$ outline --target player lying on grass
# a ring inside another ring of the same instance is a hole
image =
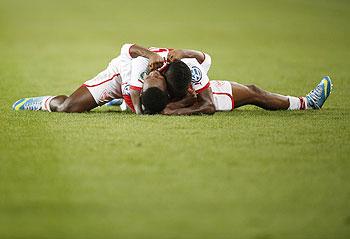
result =
[[[295,110],[316,109],[320,109],[323,105],[330,93],[332,85],[331,80],[327,75],[321,81],[316,87],[316,88],[304,97],[300,97],[286,96],[265,91],[254,85],[243,85],[236,82],[211,80],[210,83],[210,88],[212,92],[212,105],[207,107],[205,110],[201,109],[198,103],[201,99],[191,93],[187,95],[181,101],[169,103],[162,112],[162,114],[169,115],[188,115],[202,113],[211,114],[218,111],[230,111],[236,108],[246,105],[254,105],[267,110]]]
[[[151,49],[165,59],[164,65],[156,71],[152,71],[150,79],[160,77],[166,81],[166,89],[161,90],[156,87],[148,87],[146,91],[144,87],[144,80],[148,72],[148,59],[141,57],[132,60],[132,70],[130,84],[130,94],[133,108],[138,115],[142,113],[140,97],[142,91],[142,102],[147,104],[149,102],[151,106],[149,113],[158,113],[163,110],[168,102],[168,98],[173,99],[178,98],[182,98],[185,96],[182,91],[178,91],[177,89],[187,88],[189,82],[192,89],[201,100],[197,103],[200,108],[204,109],[212,103],[209,97],[210,93],[209,84],[209,80],[207,73],[211,65],[211,57],[207,54],[199,51],[191,50],[176,50],[165,48],[155,48]],[[162,81],[154,81],[156,85]],[[153,81],[149,81],[151,84]]]
[[[13,110],[39,110],[59,112],[82,112],[89,111],[94,108],[104,104],[114,99],[125,99],[126,102],[131,102],[129,91],[129,84],[131,72],[131,65],[132,59],[141,56],[147,58],[147,66],[151,71],[160,67],[164,64],[164,59],[158,54],[140,46],[132,44],[124,44],[121,49],[120,55],[109,63],[108,67],[94,78],[86,82],[69,96],[64,95],[54,96],[47,96],[28,98],[24,98],[19,100],[13,104]]]
[[[245,105],[255,105],[268,110],[283,110],[316,109],[321,108],[331,91],[331,81],[329,77],[325,77],[318,86],[305,97],[301,97],[285,96],[267,92],[253,85],[242,85],[236,82],[220,81],[209,81],[207,74],[211,65],[211,59],[209,55],[204,53],[192,50],[177,50],[159,49],[158,53],[171,62],[170,64],[150,73],[146,80],[144,79],[147,68],[147,59],[143,58],[133,59],[132,66],[133,71],[130,83],[130,92],[133,105],[135,109],[140,108],[135,112],[141,112],[140,96],[144,108],[144,112],[152,114],[158,113],[179,115],[186,114],[211,114],[217,111],[225,111]],[[169,98],[172,102],[165,108]],[[191,94],[187,94],[188,87],[190,87]],[[236,93],[232,95],[233,90]],[[179,78],[183,78],[182,82]]]
[[[172,58],[171,49],[163,48],[152,48],[148,49],[132,44],[125,44],[121,49],[120,56],[112,60],[106,69],[91,80],[87,81],[70,96],[61,95],[57,96],[46,96],[20,99],[12,105],[14,110],[39,110],[61,112],[81,112],[88,111],[98,106],[100,106],[114,99],[124,99],[129,108],[136,113],[141,114],[140,93],[143,83],[143,79],[149,71],[162,67],[160,70],[165,77],[176,84],[174,85],[183,84],[192,78],[191,72],[185,72],[182,70],[190,68],[195,72],[200,72],[203,76],[194,82],[193,87],[198,95],[204,94],[208,94],[209,78],[205,75],[210,66],[211,61],[210,56],[198,51],[186,50],[187,55],[182,55],[182,62],[178,63],[164,64],[169,54]],[[163,98],[162,105],[161,111],[167,105],[167,96],[158,91],[144,92],[147,97],[148,92],[151,97],[155,93],[159,100]],[[200,54],[201,60],[195,58],[191,59],[191,57],[195,57]],[[133,82],[130,88],[130,82]]]
[[[330,94],[332,87],[332,83],[330,77],[326,76],[321,81],[311,92],[304,97],[284,96],[279,94],[271,93],[261,89],[254,85],[244,85],[234,82],[213,80],[209,82],[208,87],[204,94],[197,94],[192,88],[195,82],[202,77],[200,69],[195,69],[198,71],[192,73],[192,77],[191,84],[189,81],[184,84],[178,84],[174,78],[168,78],[159,71],[156,70],[150,73],[148,77],[144,80],[141,99],[145,111],[152,114],[161,112],[167,115],[212,114],[217,111],[230,111],[236,108],[246,105],[254,105],[267,110],[293,110],[320,109]],[[164,101],[157,98],[156,94],[153,96],[146,94],[151,88],[153,92],[157,89],[165,94],[167,90],[174,93],[172,101],[162,110],[163,104],[158,102]],[[183,57],[187,57],[187,53],[182,50],[175,50],[169,53],[171,61],[178,62]],[[203,62],[205,55],[197,53],[196,59]],[[190,72],[189,68],[186,72]]]
[[[173,50],[162,48],[154,48],[150,50],[134,45],[126,44],[122,47],[120,56],[112,60],[107,69],[99,74],[93,79],[86,82],[69,97],[63,95],[54,97],[50,96],[29,98],[25,98],[18,101],[12,106],[16,110],[43,110],[63,112],[79,112],[88,111],[113,99],[124,98],[128,105],[132,110],[135,108],[137,113],[141,113],[140,94],[143,87],[142,99],[148,113],[156,113],[162,111],[168,101],[168,95],[173,100],[185,98],[179,102],[169,104],[164,113],[167,114],[179,114],[212,113],[216,110],[229,110],[226,108],[222,107],[223,101],[227,101],[227,96],[232,96],[232,88],[230,93],[226,83],[217,83],[217,92],[212,93],[213,83],[210,88],[209,79],[207,73],[211,64],[210,56],[201,52],[190,50]],[[159,87],[149,87],[148,91],[143,85],[143,80],[148,70],[156,69],[163,65],[165,57],[172,63],[166,65],[157,71],[153,71],[150,75],[149,79],[157,79],[156,74],[159,80],[151,81],[157,86],[158,83],[165,83],[164,76],[168,85],[159,90]],[[265,104],[265,109],[285,109],[285,105],[289,104],[289,109],[307,108],[309,106],[304,103],[297,103],[298,98],[294,97],[289,97],[287,102],[284,96],[283,105],[273,105]],[[254,104],[264,107],[261,102],[256,100],[258,89],[252,85],[245,88],[241,85],[245,90],[247,98],[243,104]],[[189,97],[184,98],[187,86],[189,81],[191,81],[192,92],[196,95],[195,100],[189,101]],[[129,92],[129,84],[131,84],[131,98]],[[241,105],[236,101],[236,107]],[[189,106],[189,102],[193,102],[193,105]],[[273,95],[275,100],[278,95]],[[217,107],[213,109],[215,102]],[[235,105],[232,100],[231,105]],[[312,96],[315,94],[308,94]]]

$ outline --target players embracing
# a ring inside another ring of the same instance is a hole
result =
[[[285,96],[268,92],[253,85],[243,85],[236,82],[209,80],[208,74],[211,64],[211,57],[206,53],[194,50],[159,48],[146,48],[133,44],[123,44],[119,56],[111,61],[105,70],[92,79],[87,81],[69,96],[62,95],[56,96],[45,96],[20,99],[13,104],[13,110],[40,110],[60,112],[85,112],[109,102],[114,99],[123,99],[131,110],[138,114],[146,113],[151,114],[159,113],[171,115],[212,114],[217,111],[230,111],[238,107],[251,104],[269,110],[287,110],[320,109],[331,92],[332,85],[330,77],[324,77],[314,90],[304,97]]]

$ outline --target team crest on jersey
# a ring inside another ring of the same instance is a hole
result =
[[[192,83],[197,84],[201,84],[202,74],[201,70],[197,67],[196,66],[192,66],[191,70],[192,76]]]
[[[147,75],[147,71],[145,71],[141,73],[139,78],[142,82],[146,77]]]
[[[122,94],[128,95],[130,91],[130,85],[127,83],[123,83],[122,86]]]

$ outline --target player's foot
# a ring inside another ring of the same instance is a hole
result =
[[[105,104],[107,105],[105,106],[119,106],[123,103],[123,99],[114,99],[109,102]]]
[[[15,102],[12,107],[14,111],[15,110],[33,110],[35,111],[40,110],[42,109],[43,101],[48,98],[47,96],[43,96],[43,97],[23,98]]]
[[[321,81],[310,93],[306,95],[307,103],[308,108],[318,109],[322,108],[323,105],[326,100],[330,94],[333,86],[331,79],[329,76],[325,76]]]
[[[124,100],[122,99],[113,99],[113,100],[105,104],[107,106],[119,106],[122,111],[126,111],[128,109],[126,104]]]

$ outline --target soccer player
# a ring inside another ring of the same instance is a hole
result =
[[[271,93],[261,89],[254,85],[243,85],[235,82],[223,81],[209,81],[207,74],[211,64],[211,60],[209,55],[201,52],[190,50],[173,50],[167,52],[167,58],[170,62],[167,72],[163,73],[162,69],[153,71],[144,79],[132,77],[130,82],[131,96],[133,96],[133,90],[139,90],[138,95],[141,95],[141,101],[144,108],[144,112],[152,114],[161,112],[167,115],[212,114],[217,111],[229,111],[245,105],[254,105],[267,110],[294,110],[317,109],[321,108],[331,92],[332,84],[330,77],[324,77],[320,83],[308,94],[304,97],[284,96],[279,94]],[[192,57],[192,61],[197,61],[202,65],[188,65],[182,64],[181,72],[184,74],[191,72],[192,79],[185,81],[179,82],[177,78],[169,76],[167,73],[171,73],[172,66],[179,64],[186,61],[188,57]],[[165,96],[167,92],[172,101],[166,107],[164,106],[167,99]],[[201,86],[206,85],[200,91],[196,91],[199,82]],[[133,63],[137,63],[138,59],[135,59]],[[156,92],[162,92],[162,94],[156,94]],[[145,65],[148,60],[144,59]],[[190,71],[189,67],[192,67]]]
[[[267,110],[295,110],[318,109],[322,108],[323,105],[331,92],[332,84],[330,77],[326,76],[321,81],[311,92],[304,97],[285,96],[279,94],[271,93],[261,89],[254,85],[243,85],[235,82],[211,80],[210,83],[210,87],[212,94],[213,104],[205,111],[200,110],[198,106],[198,99],[194,96],[190,94],[185,97],[181,101],[169,103],[163,111],[162,113],[166,115],[187,115],[203,113],[210,114],[219,111],[230,111],[236,108],[246,105],[254,105]]]
[[[132,70],[130,84],[130,96],[131,106],[137,114],[142,114],[141,104],[142,105],[149,105],[145,112],[152,113],[160,113],[165,107],[167,103],[167,96],[173,99],[176,98],[182,98],[183,96],[180,91],[174,91],[175,89],[187,87],[189,81],[193,90],[201,100],[198,103],[199,107],[203,109],[212,104],[210,96],[208,72],[211,65],[211,58],[208,54],[194,50],[176,50],[165,48],[151,48],[150,50],[157,53],[165,59],[165,62],[170,62],[170,64],[166,64],[158,70],[151,73],[151,77],[148,78],[149,82],[153,87],[148,86],[146,91],[143,85],[144,85],[144,80],[147,75],[148,71],[147,67],[148,63],[148,59],[140,56],[132,61]],[[167,86],[164,86],[161,81],[151,81],[154,78],[164,78]],[[142,104],[141,103],[141,91],[142,93]],[[158,83],[160,87],[156,87]],[[151,83],[154,82],[156,85]]]
[[[114,99],[121,99],[124,97],[129,98],[129,85],[131,70],[131,59],[138,57],[144,57],[148,63],[147,67],[151,70],[157,69],[164,64],[164,59],[158,54],[140,46],[133,44],[124,44],[121,49],[120,55],[109,63],[108,67],[94,78],[87,81],[70,96],[63,95],[55,96],[46,96],[20,99],[13,104],[13,110],[39,110],[61,112],[81,112],[88,111],[96,107],[104,104]]]

